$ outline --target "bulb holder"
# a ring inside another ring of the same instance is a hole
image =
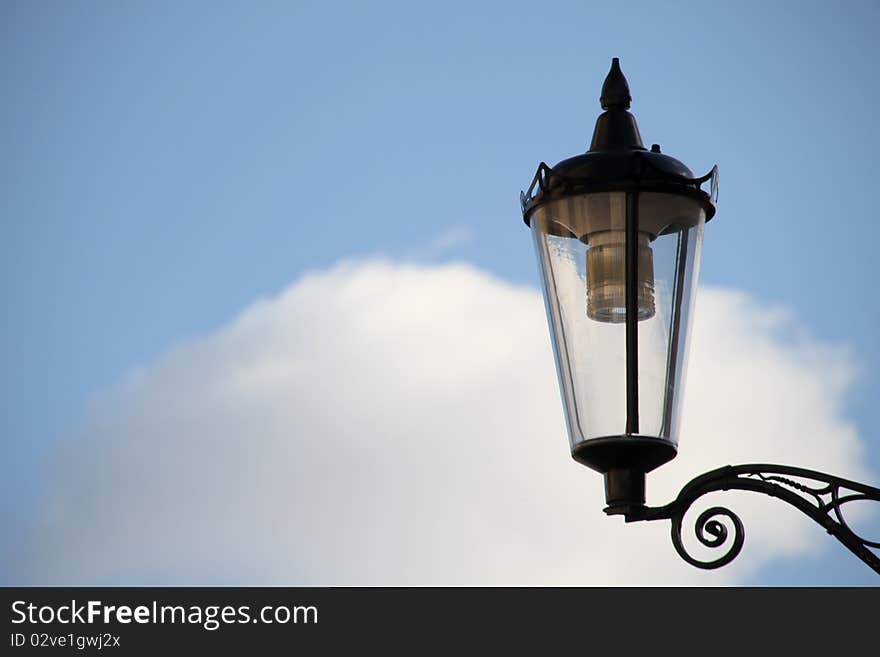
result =
[[[589,236],[587,255],[587,314],[590,319],[607,323],[622,323],[626,321],[626,247],[624,231],[606,231]],[[648,235],[640,232],[638,252],[638,303],[637,320],[642,321],[652,318],[655,314],[653,257]]]

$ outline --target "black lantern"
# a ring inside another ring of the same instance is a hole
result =
[[[538,259],[573,458],[605,475],[606,495],[610,510],[624,511],[628,505],[644,503],[645,474],[676,456],[681,400],[687,360],[688,340],[704,225],[715,213],[717,169],[698,179],[681,161],[660,152],[659,146],[644,148],[635,117],[628,111],[632,97],[616,57],[601,91],[602,113],[597,120],[590,149],[551,168],[542,163],[527,194],[522,195],[523,218],[531,228]]]
[[[606,513],[623,515],[627,521],[671,519],[674,547],[691,564],[708,569],[722,566],[738,555],[745,537],[740,519],[726,508],[714,507],[697,518],[696,536],[706,547],[720,547],[728,538],[728,527],[716,518],[726,516],[736,533],[726,555],[712,561],[699,561],[686,553],[681,542],[681,520],[692,503],[707,492],[737,488],[762,492],[786,500],[812,517],[879,573],[880,559],[870,550],[880,546],[851,532],[839,511],[843,504],[859,499],[880,500],[879,489],[820,473],[786,466],[729,466],[702,475],[686,485],[677,499],[664,507],[645,507],[645,474],[676,456],[689,338],[704,226],[715,215],[718,184],[717,167],[699,178],[682,162],[662,152],[656,143],[646,150],[634,116],[629,111],[631,98],[628,84],[615,57],[600,94],[603,112],[597,120],[589,150],[550,167],[541,163],[527,192],[521,193],[522,217],[531,230],[538,262],[573,459],[605,475]],[[812,487],[803,480],[820,481],[822,486]]]

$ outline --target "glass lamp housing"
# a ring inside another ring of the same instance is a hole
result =
[[[705,216],[703,208],[693,199],[655,193],[639,193],[638,270],[638,426],[637,433],[627,432],[627,357],[625,288],[626,212],[628,192],[603,192],[549,202],[537,209],[531,219],[531,230],[536,250],[571,448],[575,456],[584,442],[605,437],[641,435],[677,445],[682,395],[685,377],[692,304],[696,285]]]

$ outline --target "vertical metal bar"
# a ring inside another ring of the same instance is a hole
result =
[[[670,436],[672,432],[672,417],[677,384],[676,382],[680,333],[681,329],[681,311],[684,292],[685,277],[689,252],[688,238],[690,229],[684,227],[679,234],[676,262],[676,277],[674,282],[673,303],[673,312],[670,320],[669,341],[667,359],[667,371],[666,388],[664,398],[664,418],[660,436]]]
[[[626,434],[639,434],[638,350],[638,255],[639,251],[638,232],[638,213],[639,195],[637,191],[628,191],[626,195],[626,216],[625,235],[626,243],[625,260],[626,344],[626,364],[627,410]]]

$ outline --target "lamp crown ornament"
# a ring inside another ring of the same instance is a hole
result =
[[[600,98],[601,108],[606,111],[598,117],[589,151],[628,149],[645,150],[635,117],[629,111],[632,99],[628,83],[619,65],[619,59],[615,57],[612,61],[612,65],[603,85]]]
[[[620,67],[619,58],[615,56],[612,60],[611,68],[603,84],[600,99],[601,107],[606,110],[614,109],[629,109],[631,104],[632,99],[628,83]]]
[[[880,501],[880,489],[812,471],[774,465],[730,466],[701,475],[685,486],[677,500],[660,508],[645,505],[646,474],[676,457],[693,308],[705,225],[715,214],[718,195],[717,166],[698,178],[684,163],[662,152],[656,143],[647,151],[631,108],[630,87],[615,56],[602,88],[600,101],[603,111],[597,118],[589,150],[550,166],[541,162],[528,189],[520,195],[524,223],[529,226],[535,246],[572,458],[604,475],[607,515],[623,515],[626,521],[670,519],[674,547],[687,562],[703,568],[717,568],[731,561],[743,546],[744,532],[740,519],[729,510],[716,506],[697,518],[696,537],[708,548],[728,547],[722,558],[701,561],[688,555],[681,543],[682,518],[693,502],[708,492],[733,488],[762,492],[788,502],[812,517],[878,573],[880,560],[872,550],[880,546],[850,531],[840,510],[846,502],[864,499]]]

